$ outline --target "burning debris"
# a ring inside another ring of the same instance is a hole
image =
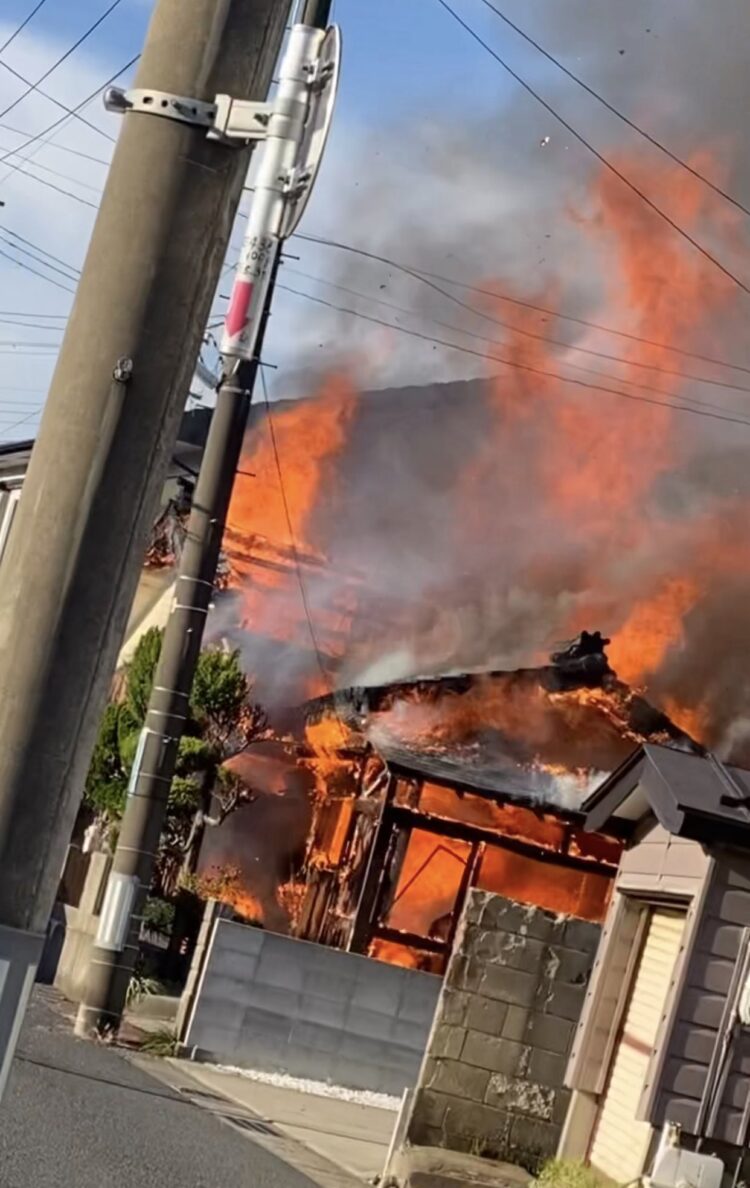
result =
[[[547,665],[536,668],[448,676],[345,691],[305,703],[283,740],[262,743],[252,755],[242,757],[244,781],[266,792],[264,814],[277,802],[277,827],[260,829],[256,804],[247,809],[242,841],[236,829],[211,849],[232,863],[233,880],[224,897],[240,914],[251,908],[269,927],[420,968],[441,970],[468,887],[476,885],[510,894],[523,901],[599,920],[605,909],[619,851],[618,839],[586,837],[575,809],[586,792],[644,740],[699,751],[700,745],[616,676],[607,658],[608,638],[587,631],[555,648]],[[267,852],[267,837],[275,837],[284,812],[298,813],[305,802],[306,836],[297,832],[294,852],[276,844],[273,860]]]
[[[181,478],[177,480],[179,493],[168,501],[166,506],[152,527],[145,560],[146,568],[157,569],[173,567],[179,564],[186,535],[194,488],[193,483]]]
[[[498,671],[402,682],[382,687],[347,690],[309,705],[312,718],[340,720],[367,739],[387,761],[412,762],[446,777],[465,778],[486,788],[536,795],[545,802],[575,804],[603,774],[612,770],[638,745],[646,740],[698,751],[700,746],[665,715],[617,677],[606,657],[607,639],[584,631],[575,639],[557,648],[547,666],[510,672]]]
[[[168,500],[167,505],[154,523],[151,531],[145,557],[145,569],[164,569],[176,567],[180,561],[186,537],[194,490],[194,484],[187,479],[178,478],[178,495]],[[227,589],[231,572],[225,555],[222,551],[218,561],[214,588],[221,590]]]

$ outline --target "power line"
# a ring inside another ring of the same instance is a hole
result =
[[[23,75],[4,61],[0,61],[0,66],[14,77],[35,91],[44,98],[62,110],[68,115],[74,115],[79,121],[92,130],[99,133],[106,138],[114,142],[114,138],[84,117],[78,115],[75,109],[70,109],[62,102],[48,92],[33,84]],[[0,157],[0,161],[6,159]]]
[[[24,100],[29,94],[38,89],[39,85],[43,82],[85,42],[120,4],[122,0],[112,0],[111,4],[83,34],[33,83],[29,83],[27,90],[0,112],[0,118],[4,117]]]
[[[51,253],[37,244],[4,225],[0,223],[0,231],[3,231],[22,243],[46,256],[75,275],[69,279],[77,279],[80,275],[81,270],[76,266],[71,265],[62,259]]]
[[[45,4],[47,0],[39,0],[35,6],[21,23],[15,30],[6,40],[0,48],[0,55],[4,52],[28,24],[36,14]]]
[[[651,199],[615,165],[597,149],[580,133],[479,35],[451,6],[447,0],[436,0],[446,12],[531,95],[572,135],[585,147],[615,176],[634,193],[637,197],[738,287],[745,293],[750,294],[750,287],[715,257]]]
[[[493,290],[487,289],[450,277],[413,266],[407,266],[393,259],[352,245],[307,233],[295,232],[294,237],[304,241],[341,250],[375,261],[404,272],[408,275],[434,279],[477,294],[501,300],[528,310],[573,323],[658,349],[665,350],[715,366],[729,368],[750,374],[750,367],[694,352],[589,320],[561,313],[549,307],[542,306]]]
[[[72,117],[77,119],[107,139],[114,143],[115,139],[96,125],[81,117],[79,113],[108,86],[113,83],[139,60],[141,54],[137,54],[113,75],[73,108],[69,108],[51,96],[41,92],[54,103],[63,110],[65,114],[15,148],[12,153],[7,153],[0,158],[0,164],[4,163],[11,156],[17,156],[24,150],[45,137]],[[6,178],[16,167],[12,165]],[[0,62],[7,69],[11,69],[4,63]]]
[[[399,333],[455,351],[536,375],[589,390],[598,391],[636,401],[727,422],[750,426],[750,421],[741,418],[650,398],[599,384],[594,384],[521,362],[456,344],[418,331],[405,328],[367,314],[331,303],[280,283],[278,288],[341,313],[347,314]]]
[[[331,689],[332,685],[331,678],[325,667],[313,622],[302,573],[300,560],[286,490],[276,436],[263,365],[261,364],[258,369],[260,373],[264,402],[266,410],[270,436],[284,512],[288,530],[291,549],[304,612],[311,640],[324,686]],[[343,725],[334,704],[334,710],[343,741],[347,737]]]
[[[109,167],[110,161],[68,146],[53,143],[49,143],[49,147],[55,150],[69,154],[104,166]],[[0,123],[0,128],[17,135],[25,137],[28,133],[5,123]],[[4,152],[9,150],[0,150]]]
[[[0,249],[0,256],[8,260],[19,267],[41,278],[71,294],[75,294],[75,289],[62,284],[41,272],[33,268],[24,262],[17,259],[8,253]]]
[[[2,431],[7,434],[24,424],[38,415],[39,410],[34,409],[25,416],[21,418],[9,426],[4,427]]]
[[[43,178],[37,176],[22,166],[19,161],[13,167],[13,172],[17,172],[62,195],[70,198],[94,210],[98,210],[98,204],[90,201],[77,194]],[[9,159],[6,157],[2,157],[3,161]],[[16,155],[10,152],[9,156]],[[36,168],[45,168],[37,165]],[[92,190],[93,187],[86,187]],[[77,179],[69,179],[74,181]]]
[[[74,282],[76,278],[72,276],[66,271],[38,256],[27,248],[4,235],[0,232],[0,241],[17,252],[28,257],[36,263],[40,264],[51,271],[56,273],[66,279]]]
[[[32,168],[46,173],[77,185],[101,196],[101,188],[83,181],[78,178],[38,162],[33,163]],[[14,154],[13,148],[8,146],[0,146],[0,152]],[[22,158],[25,164],[31,164],[30,159]],[[43,180],[41,179],[36,179],[33,174],[28,174],[36,180]],[[27,172],[24,169],[20,172]]]
[[[689,373],[682,372],[600,351],[534,332],[493,317],[472,305],[462,301],[453,294],[442,288],[423,274],[404,265],[394,265],[407,275],[420,282],[469,313],[514,334],[519,334],[534,341],[546,343],[563,349],[582,353],[630,367],[661,374],[674,378],[693,381],[721,388],[749,392],[749,388],[725,381],[714,380]],[[381,259],[369,253],[363,252],[372,258]],[[413,312],[401,309],[403,313]],[[354,291],[354,295],[362,296]]]
[[[0,348],[34,347],[35,348],[52,348],[56,349],[61,345],[57,342],[39,342],[31,340],[0,339]]]
[[[14,326],[18,328],[22,328],[41,329],[50,331],[55,330],[63,330],[65,326],[58,326],[37,322],[28,321],[0,316],[0,325]]]
[[[655,137],[626,115],[577,75],[530,35],[516,24],[490,0],[480,0],[483,4],[507,25],[615,116],[688,172],[746,215],[750,216],[750,209],[681,158]]]
[[[383,299],[320,278],[297,269],[289,268],[286,272],[338,290],[361,299],[386,307],[404,315],[433,324],[495,347],[498,345],[495,339],[451,324]],[[685,401],[721,411],[726,409],[726,405],[714,404],[701,399],[671,392],[670,390],[640,383],[609,373],[603,373],[605,377],[645,391],[674,398],[676,396]],[[601,377],[600,373],[565,360],[565,366],[590,375]],[[750,394],[750,388],[743,388],[736,385],[722,385],[744,392]],[[579,349],[569,344],[561,344],[573,350]],[[627,366],[628,360],[617,360]],[[554,340],[544,339],[544,341],[554,342]]]

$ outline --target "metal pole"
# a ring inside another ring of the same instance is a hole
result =
[[[49,915],[116,658],[133,599],[149,529],[155,513],[247,169],[248,152],[207,138],[205,126],[128,110],[114,156],[2,568],[0,580],[0,782],[0,1082],[14,1044]],[[261,100],[267,91],[284,28],[286,8],[275,0],[191,0],[188,21],[183,0],[159,0],[151,21],[135,85],[210,104],[219,92]]]
[[[301,24],[313,27],[321,28],[325,28],[328,23],[332,6],[332,0],[303,0],[299,20]]]
[[[230,361],[221,383],[195,493],[176,585],[174,605],[166,629],[128,799],[76,1025],[76,1031],[83,1035],[118,1030],[137,953],[142,909],[152,880],[154,865],[209,608],[224,528],[248,417],[280,257],[281,241],[279,230],[285,206],[286,176],[295,164],[301,129],[295,114],[308,96],[305,68],[326,27],[330,3],[318,4],[319,26],[294,26],[280,71],[279,116],[272,116],[259,170],[241,258],[227,315],[222,350]]]

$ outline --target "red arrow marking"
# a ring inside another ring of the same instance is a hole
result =
[[[248,312],[254,287],[253,282],[237,278],[234,285],[231,299],[225,322],[225,328],[228,335],[233,338],[242,331],[248,322]]]

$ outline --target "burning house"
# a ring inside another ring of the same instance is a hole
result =
[[[282,767],[307,770],[314,782],[295,829],[252,825],[280,814],[277,792],[259,797],[213,833],[208,861],[236,865],[269,920],[282,904],[291,933],[439,967],[466,886],[531,887],[538,903],[552,888],[592,918],[604,911],[607,879],[617,860],[617,837],[580,840],[577,813],[585,794],[645,741],[691,750],[701,743],[740,766],[749,759],[745,675],[750,652],[746,607],[750,568],[745,532],[750,487],[734,424],[685,414],[705,409],[733,293],[705,259],[657,233],[652,217],[606,173],[593,175],[571,226],[592,266],[586,292],[553,278],[538,292],[496,275],[475,306],[489,340],[486,375],[463,381],[367,391],[358,381],[358,359],[340,360],[340,372],[315,378],[310,396],[255,409],[224,535],[230,587],[217,599],[208,634],[236,645],[276,734]],[[664,164],[648,180],[674,192],[683,224],[694,229],[711,213],[701,187]],[[612,642],[580,632],[599,626]],[[554,640],[578,639],[571,655]],[[608,324],[627,328],[619,338],[601,329]],[[639,179],[643,166],[628,160],[628,172]],[[253,784],[252,756],[244,777]]]
[[[287,913],[286,928],[292,935],[432,972],[442,972],[466,897],[473,886],[595,922],[604,918],[621,849],[616,827],[598,834],[584,833],[579,806],[587,790],[645,740],[691,750],[701,749],[659,711],[617,679],[607,660],[603,636],[584,632],[541,667],[510,672],[481,673],[349,690],[307,701],[299,710],[279,713],[285,735],[242,758],[237,772],[262,795],[243,817],[212,839],[203,864],[216,864],[220,855],[247,880],[249,891],[229,896],[239,915],[263,916],[270,928],[284,927],[282,905]],[[288,862],[269,865],[268,838],[283,835],[289,844]]]
[[[344,749],[340,741],[346,734],[349,763],[360,746],[357,786],[321,799],[311,830],[304,867],[306,889],[296,927],[298,935],[422,968],[442,970],[466,896],[472,887],[499,892],[517,900],[591,920],[603,919],[621,847],[617,832],[583,835],[579,805],[589,787],[646,739],[697,752],[701,749],[662,714],[618,680],[608,664],[601,635],[584,633],[539,669],[479,674],[341,692],[305,706],[309,737],[316,739],[327,726],[328,766]]]

